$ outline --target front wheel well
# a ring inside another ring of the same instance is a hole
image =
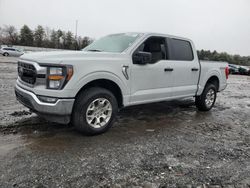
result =
[[[218,93],[219,87],[219,80],[217,76],[213,76],[209,78],[206,84],[207,86],[208,83],[212,83],[214,86],[215,84],[215,86]]]
[[[100,87],[108,90],[113,93],[116,98],[118,105],[119,108],[122,108],[123,106],[123,99],[121,90],[119,86],[114,82],[110,80],[106,79],[99,79],[92,81],[83,86],[77,94],[76,97],[83,91],[90,88],[96,87]]]

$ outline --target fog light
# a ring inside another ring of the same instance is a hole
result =
[[[51,103],[55,103],[57,100],[57,98],[42,96],[37,96],[40,101],[42,102]]]

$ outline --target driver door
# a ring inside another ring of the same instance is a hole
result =
[[[131,96],[130,100],[131,104],[139,104],[151,102],[161,101],[172,97],[172,91],[173,75],[171,67],[167,62],[166,38],[162,37],[151,37],[145,40],[134,53],[134,54],[139,51],[148,52],[152,54],[152,59],[150,63],[144,64],[136,64],[133,61],[131,72]]]

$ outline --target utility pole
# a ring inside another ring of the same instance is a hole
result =
[[[77,29],[78,25],[78,20],[76,20],[75,33],[75,39],[77,39],[77,31],[78,27]]]
[[[77,49],[78,44],[77,35],[78,24],[78,20],[76,20],[75,33],[75,40],[77,44],[75,47]]]

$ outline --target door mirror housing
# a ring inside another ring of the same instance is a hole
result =
[[[133,56],[133,63],[136,64],[144,65],[150,63],[151,63],[152,59],[152,54],[149,52],[137,51],[139,52],[134,53]]]

